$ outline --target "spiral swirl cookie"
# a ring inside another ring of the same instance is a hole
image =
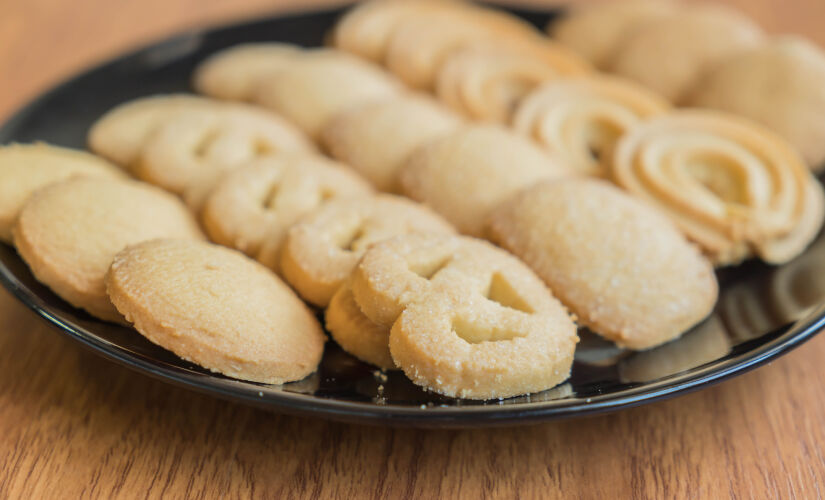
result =
[[[338,113],[349,107],[374,99],[379,99],[400,94],[401,86],[378,67],[346,53],[333,50],[318,50],[306,53],[277,74],[277,78],[269,79],[258,86],[254,99],[256,103],[279,112],[311,137],[317,139],[326,123]]]
[[[234,46],[212,55],[198,65],[193,76],[193,86],[200,93],[220,99],[247,101],[254,98],[256,87],[259,83],[290,64],[301,54],[301,49],[296,46],[284,43],[271,42],[267,43],[253,43]]]
[[[778,136],[749,121],[711,111],[682,111],[653,119],[631,130],[619,141],[611,158],[611,175],[616,183],[633,194],[659,207],[718,265],[734,264],[753,255],[771,263],[783,263],[797,255],[812,241],[822,224],[825,207],[822,190],[796,152]]]
[[[687,100],[690,105],[717,109],[740,115],[761,123],[783,137],[797,149],[811,168],[819,172],[825,165],[825,60],[825,55],[822,50],[806,40],[795,37],[781,37],[751,50],[738,54],[704,75],[690,92]]]
[[[289,230],[281,251],[281,271],[285,279],[306,300],[321,307],[325,307],[339,287],[343,284],[362,255],[371,244],[398,235],[413,233],[454,233],[453,228],[439,216],[422,206],[401,197],[389,195],[379,195],[361,199],[331,201],[305,217]]]
[[[214,242],[237,249],[253,257],[257,256],[265,240],[281,240],[288,228],[303,215],[332,199],[351,196],[369,197],[373,191],[368,184],[344,166],[317,155],[293,153],[258,160],[233,171],[225,176],[209,195],[202,211],[202,222],[207,233]]]
[[[322,142],[331,155],[341,161],[350,165],[381,191],[400,192],[397,174],[406,158],[417,148],[430,140],[454,130],[460,125],[460,119],[427,97],[413,95],[368,102],[341,113],[331,120],[323,130]]]
[[[104,320],[122,322],[122,318],[107,297],[103,280],[115,254],[128,245],[156,238],[202,239],[202,234],[186,207],[174,196],[160,189],[133,181],[90,178],[68,180],[45,187],[35,193],[23,207],[13,231],[14,243],[20,255],[30,268],[37,279],[66,301]]]
[[[623,40],[610,62],[609,69],[617,74],[637,81],[673,102],[680,101],[704,72],[740,51],[754,47],[763,42],[763,34],[759,27],[746,17],[738,12],[721,5],[704,4],[685,7],[676,15],[642,25]]]
[[[390,329],[385,326],[378,325],[365,316],[354,299],[350,283],[346,281],[333,296],[325,312],[326,327],[335,341],[346,351],[357,358],[385,370],[395,369],[396,367],[389,350],[389,339]]]
[[[440,68],[436,82],[436,94],[443,102],[456,111],[475,120],[504,122],[508,120],[517,103],[534,88],[546,81],[567,75],[583,74],[589,71],[589,66],[576,55],[551,42],[536,41],[505,45],[487,42],[468,45],[449,54]]]
[[[495,210],[490,219],[490,234],[493,240],[520,258],[540,276],[554,293],[578,318],[581,324],[623,347],[644,350],[676,338],[708,315],[717,301],[718,287],[712,266],[669,220],[649,205],[630,196],[604,181],[586,178],[575,178],[542,182],[518,194]]]
[[[662,114],[669,109],[668,103],[662,98],[631,82],[616,78],[601,76],[596,77],[566,78],[547,83],[529,94],[516,109],[512,122],[514,130],[534,139],[570,167],[582,173],[601,176],[606,175],[601,159],[609,154],[618,138],[634,125],[650,117]]]
[[[215,372],[239,379],[271,384],[300,380],[315,371],[322,355],[325,338],[317,321],[308,309],[285,284],[267,269],[237,252],[204,242],[159,239],[130,246],[117,254],[105,278],[108,294],[120,313],[146,338],[183,358]]]
[[[482,236],[484,232],[484,219],[493,208],[519,190],[542,179],[568,175],[569,171],[555,162],[539,148],[526,139],[504,128],[493,125],[475,125],[462,128],[452,133],[434,140],[414,152],[402,168],[399,175],[403,193],[408,196],[429,206],[449,220],[460,232],[474,236]]]
[[[394,361],[414,383],[449,396],[476,399],[501,398],[549,389],[568,378],[577,340],[576,327],[564,308],[529,269],[514,257],[488,243],[470,238],[444,235],[407,235],[380,242],[369,249],[353,273],[352,285],[355,301],[367,318],[380,325],[392,325],[389,337],[389,350]]]
[[[205,179],[215,178],[221,172],[235,168],[259,157],[277,153],[299,151],[308,152],[315,149],[302,133],[279,116],[257,108],[241,104],[224,104],[213,108],[181,112],[164,122],[147,141],[134,169],[137,176],[146,181],[181,195],[191,185]]]
[[[12,243],[12,228],[23,205],[36,190],[53,183],[76,177],[92,177],[121,178],[125,176],[121,170],[101,158],[81,151],[38,143],[33,144],[14,144],[0,147],[0,242]]]

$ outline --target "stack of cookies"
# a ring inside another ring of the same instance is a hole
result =
[[[192,78],[199,94],[151,96],[122,104],[101,117],[88,134],[92,154],[41,145],[13,145],[0,152],[0,222],[0,238],[15,245],[38,279],[72,304],[103,320],[128,323],[151,341],[203,367],[231,377],[269,384],[300,380],[316,370],[326,338],[311,308],[323,309],[327,332],[347,353],[384,370],[401,369],[415,384],[448,396],[478,399],[507,397],[550,389],[569,377],[581,325],[624,348],[644,351],[674,339],[705,319],[717,303],[718,287],[714,270],[753,257],[780,264],[798,256],[817,235],[825,215],[825,196],[804,162],[817,158],[782,132],[799,126],[789,113],[774,133],[749,119],[713,111],[673,109],[684,94],[713,106],[745,75],[758,74],[762,60],[795,68],[795,60],[825,60],[817,50],[784,41],[767,50],[762,33],[734,12],[646,1],[576,10],[552,28],[557,43],[519,19],[495,10],[447,0],[387,0],[364,3],[344,15],[329,37],[335,48],[307,49],[275,42],[233,46],[202,61]],[[657,43],[660,22],[679,33],[715,32],[694,45]],[[653,46],[680,62],[673,67],[653,63]],[[767,103],[750,109],[742,98],[741,115],[767,117]],[[724,70],[716,63],[735,51],[750,52]]]

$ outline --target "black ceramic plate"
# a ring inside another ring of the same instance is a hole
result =
[[[419,389],[399,373],[382,374],[344,353],[332,342],[328,343],[319,371],[306,380],[281,386],[270,386],[234,380],[207,372],[154,345],[130,329],[100,322],[69,306],[36,281],[12,248],[0,244],[0,281],[22,301],[63,332],[105,356],[141,372],[185,387],[279,411],[320,416],[341,420],[431,426],[471,426],[520,423],[597,413],[625,408],[691,391],[753,368],[788,351],[818,332],[825,322],[825,308],[819,307],[825,297],[825,238],[820,238],[803,256],[780,268],[753,262],[720,272],[721,298],[713,316],[679,340],[647,352],[628,354],[584,331],[570,380],[561,386],[541,393],[508,399],[478,402],[445,398]],[[0,128],[0,143],[43,141],[82,149],[89,125],[106,110],[126,100],[157,93],[189,91],[189,77],[195,64],[214,51],[242,42],[276,40],[317,47],[342,11],[331,10],[291,15],[229,27],[185,34],[113,60],[65,83],[35,100]],[[554,14],[517,10],[513,12],[542,27]]]

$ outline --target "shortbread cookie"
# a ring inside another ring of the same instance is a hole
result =
[[[638,350],[647,349],[676,338],[708,315],[715,304],[718,288],[712,266],[684,237],[670,221],[651,207],[603,181],[583,178],[543,182],[520,193],[494,211],[490,221],[490,234],[494,240],[523,260],[544,280],[553,292],[578,318],[580,323],[621,346]]]
[[[562,76],[583,74],[590,71],[589,66],[579,57],[563,47],[548,41],[532,41],[518,44],[502,44],[498,42],[485,42],[469,44],[448,54],[439,70],[435,86],[437,96],[455,111],[476,120],[503,122],[507,121],[518,102],[533,89],[542,83]]]
[[[305,217],[289,230],[281,252],[281,271],[285,279],[305,300],[325,308],[333,295],[346,279],[365,250],[373,243],[397,235],[422,232],[443,233],[453,233],[453,228],[439,216],[422,206],[398,196],[378,195],[370,198],[331,201]]]
[[[759,47],[735,56],[703,76],[689,94],[688,105],[713,108],[734,113],[760,122],[783,137],[797,149],[811,168],[818,172],[825,167],[825,82],[825,55],[823,51],[808,41],[797,37],[781,37]]]
[[[106,295],[103,278],[116,253],[128,245],[155,238],[178,238],[203,239],[195,221],[186,208],[176,197],[157,188],[133,181],[87,178],[73,179],[50,185],[36,192],[24,206],[13,230],[14,243],[20,255],[31,269],[35,277],[72,305],[84,309],[100,319],[122,322],[123,318],[117,312]]]
[[[489,125],[467,126],[451,134],[434,140],[414,152],[401,170],[399,176],[404,194],[433,208],[454,225],[460,232],[475,236],[483,235],[484,220],[489,211],[520,189],[542,179],[565,175],[569,172],[527,139],[499,126]]]
[[[349,283],[344,283],[333,296],[325,312],[326,327],[335,341],[346,351],[360,360],[377,366],[383,370],[390,370],[396,367],[389,350],[389,339],[390,329],[384,326],[380,326],[369,320],[363,313],[355,301]]]
[[[628,33],[641,26],[675,15],[679,10],[679,4],[665,0],[624,0],[620,1],[603,1],[592,4],[575,5],[569,8],[559,20],[552,21],[548,28],[551,36],[561,43],[574,50],[601,69],[605,69],[617,47]]]
[[[103,159],[86,152],[39,143],[33,144],[14,144],[0,147],[0,241],[10,243],[12,239],[11,231],[21,208],[35,190],[50,184],[75,177],[102,177],[113,178],[124,177],[122,171]]]
[[[602,158],[609,154],[618,138],[634,125],[650,117],[659,115],[669,110],[669,105],[663,98],[632,82],[612,77],[601,76],[559,79],[545,84],[528,95],[515,110],[512,123],[516,131],[532,138],[574,170],[590,175],[605,176]]]
[[[279,116],[258,108],[241,104],[225,104],[218,107],[178,113],[162,124],[146,142],[139,161],[134,168],[136,175],[146,181],[181,195],[190,185],[205,179],[214,178],[221,172],[235,168],[259,157],[285,152],[308,152],[314,149],[306,137],[298,130]]]
[[[232,250],[204,242],[159,239],[130,246],[117,254],[105,279],[108,294],[120,313],[147,339],[187,360],[213,371],[235,378],[270,384],[278,384],[302,379],[316,370],[322,356],[325,339],[320,326],[310,311],[279,278],[259,264]]]
[[[661,209],[718,265],[734,264],[753,255],[776,265],[788,261],[803,251],[818,233],[825,215],[825,202],[821,186],[811,175],[799,155],[782,139],[755,123],[733,116],[711,111],[681,111],[655,118],[632,129],[620,139],[610,160],[611,177],[623,188]]]
[[[258,86],[254,101],[282,114],[310,136],[317,139],[322,129],[331,118],[347,108],[374,99],[379,99],[399,94],[401,90],[400,85],[378,67],[346,53],[332,50],[315,50],[304,55],[279,73],[277,78],[270,79]]]
[[[252,99],[257,85],[274,73],[289,66],[302,52],[300,48],[294,45],[275,42],[263,42],[237,45],[213,54],[197,66],[193,78],[193,85],[196,91],[209,96],[221,99],[246,101]]]
[[[210,108],[214,107],[216,102],[205,98],[184,94],[150,96],[129,101],[110,110],[95,122],[90,130],[87,138],[90,149],[96,153],[120,165],[129,167],[136,162],[148,137],[163,123],[170,117],[186,110]]]
[[[764,36],[759,27],[742,14],[722,5],[705,4],[687,7],[676,15],[643,25],[629,34],[621,43],[611,60],[609,70],[617,74],[637,81],[673,102],[680,101],[703,73],[738,52],[754,47],[763,42]]]
[[[368,250],[354,272],[352,284],[355,300],[366,316],[392,325],[389,342],[392,359],[414,383],[449,396],[476,399],[500,398],[547,390],[569,377],[577,337],[575,325],[564,308],[551,294],[536,275],[514,257],[484,241],[447,235],[406,235],[378,243]]]
[[[322,142],[331,155],[343,162],[349,164],[381,191],[400,192],[396,173],[414,149],[435,138],[456,129],[461,122],[457,117],[428,98],[416,95],[412,95],[368,102],[341,113],[329,122],[323,131]]]
[[[257,256],[264,241],[282,239],[288,228],[302,216],[330,200],[342,197],[365,197],[371,195],[372,190],[368,184],[345,166],[329,160],[319,155],[299,154],[284,154],[269,158],[261,159],[231,172],[222,179],[209,195],[202,211],[202,222],[207,233],[214,242],[237,249],[252,257]]]

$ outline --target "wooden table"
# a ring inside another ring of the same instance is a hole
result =
[[[105,361],[57,333],[5,292],[0,290],[0,498],[123,497],[323,496],[376,498],[458,496],[622,498],[629,497],[786,497],[813,498],[825,495],[825,336],[819,336],[791,354],[754,372],[694,394],[613,415],[518,428],[464,431],[434,431],[364,427],[275,415],[171,387]],[[299,5],[298,0],[247,0],[231,2],[188,0],[146,0],[139,2],[113,2],[105,0],[0,0],[0,116],[4,117],[48,85],[88,64],[134,45],[177,30]],[[801,31],[824,43],[825,2],[818,0],[726,0],[738,4],[773,31]]]

